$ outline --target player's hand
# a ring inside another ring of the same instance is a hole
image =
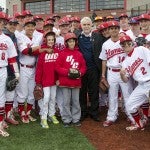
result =
[[[126,74],[126,70],[121,69],[120,74],[121,76],[125,76]]]
[[[51,54],[52,52],[53,54],[53,49],[52,48],[48,48],[47,50],[46,48],[46,52]]]

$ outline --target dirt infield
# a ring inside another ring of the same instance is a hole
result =
[[[81,132],[85,134],[85,135],[89,140],[96,148],[98,150],[150,150],[150,124],[148,125],[144,131],[127,131],[126,132],[125,127],[129,125],[124,114],[125,113],[119,112],[120,114],[119,118],[114,125],[113,125],[109,127],[103,127],[102,124],[105,119],[106,119],[106,115],[107,111],[106,110],[102,110],[101,113],[100,117],[101,121],[98,123],[99,122],[95,122],[89,118],[82,122],[82,126],[80,128]]]

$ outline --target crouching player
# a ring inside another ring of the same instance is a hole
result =
[[[132,76],[134,80],[138,82],[138,85],[131,94],[127,103],[127,108],[135,120],[136,124],[132,126],[125,128],[128,130],[135,130],[139,129],[143,130],[148,121],[148,111],[149,105],[148,101],[150,86],[150,51],[146,48],[142,46],[141,46],[134,48],[133,43],[130,37],[128,36],[124,36],[120,38],[120,44],[125,52],[127,53],[127,56],[123,62],[122,67],[120,74],[123,81],[126,82],[127,82],[130,76]],[[142,116],[139,112],[139,108],[141,108],[142,112]]]

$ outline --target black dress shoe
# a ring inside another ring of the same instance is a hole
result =
[[[97,122],[101,121],[100,120],[100,118],[96,116],[90,116],[91,118],[92,119]]]

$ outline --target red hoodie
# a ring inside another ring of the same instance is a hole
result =
[[[58,58],[56,62],[56,70],[58,74],[59,84],[59,86],[72,88],[77,87],[81,87],[81,78],[77,79],[71,79],[68,77],[69,69],[72,68],[78,69],[80,72],[82,77],[85,74],[86,70],[86,64],[84,59],[82,55],[77,49],[71,50],[67,48],[65,48],[63,52],[60,53]]]
[[[55,51],[51,54],[46,52],[44,52],[39,55],[37,64],[36,69],[35,80],[36,84],[40,84],[44,87],[52,86],[56,84],[57,77],[56,75],[55,68],[55,64],[56,60],[58,57],[58,52],[60,52],[56,49],[53,50]],[[42,48],[48,48],[48,46],[47,45],[43,45]]]

